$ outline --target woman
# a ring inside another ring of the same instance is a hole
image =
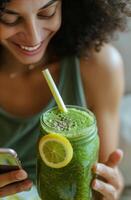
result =
[[[100,154],[99,163],[92,169],[106,181],[97,179],[93,181],[92,187],[102,195],[99,199],[110,200],[118,199],[123,187],[123,183],[121,175],[118,169],[118,164],[122,157],[122,151],[116,150],[118,143],[118,133],[119,119],[118,115],[120,99],[123,93],[123,64],[120,56],[116,49],[107,43],[114,32],[118,30],[123,30],[129,5],[128,0],[104,1],[106,0],[97,1],[75,0],[77,1],[65,0],[18,0],[0,0],[1,15],[0,16],[0,45],[1,50],[0,61],[0,102],[1,106],[0,113],[0,119],[1,135],[0,146],[9,147],[16,150],[22,162],[24,170],[20,170],[0,175],[0,197],[3,197],[27,190],[32,186],[31,180],[35,180],[35,147],[38,136],[38,127],[39,117],[42,112],[55,104],[51,99],[51,95],[47,85],[40,71],[48,66],[60,90],[62,96],[66,104],[75,104],[83,106],[87,105],[95,114],[97,118],[100,138]]]

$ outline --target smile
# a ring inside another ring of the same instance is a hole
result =
[[[19,46],[21,49],[31,52],[36,50],[40,47],[42,43],[39,43],[39,44],[33,47],[26,46],[20,45]]]
[[[17,43],[13,43],[12,41],[12,43],[18,51],[19,53],[25,56],[34,56],[40,54],[38,53],[42,53],[42,52],[45,47],[45,40],[44,40],[40,42],[39,43],[39,44],[33,46],[33,45],[28,46],[18,43],[20,44]]]

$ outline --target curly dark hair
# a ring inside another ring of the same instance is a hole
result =
[[[53,50],[57,56],[61,57],[69,55],[80,55],[85,49],[89,50],[94,47],[97,51],[101,47],[103,43],[108,42],[116,31],[123,31],[126,26],[127,17],[131,12],[131,0],[62,0],[62,25],[60,29],[56,34],[51,41],[49,45],[49,49]],[[2,8],[9,0],[0,0],[0,8]]]

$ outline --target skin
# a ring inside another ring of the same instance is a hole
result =
[[[1,44],[8,49],[10,53],[14,56],[15,61],[14,62],[17,60],[21,63],[25,65],[26,64],[36,63],[40,61],[45,53],[45,51],[47,47],[49,42],[53,36],[58,30],[60,28],[61,20],[60,16],[61,14],[60,3],[61,5],[60,1],[55,2],[53,3],[49,6],[44,9],[42,9],[43,6],[47,6],[50,1],[45,0],[43,1],[36,2],[33,0],[28,3],[25,1],[26,0],[17,2],[18,1],[14,0],[8,4],[7,9],[18,13],[17,15],[9,14],[4,15],[2,18],[6,22],[10,22],[10,28],[9,27],[9,26],[5,24],[1,24],[1,37],[2,39]],[[15,44],[20,45],[31,47],[35,46],[41,43],[42,41],[43,45],[41,53],[40,53],[35,56],[31,56],[31,57],[23,55],[20,51],[16,50],[19,49]],[[13,24],[11,27],[11,22],[13,22],[13,23],[17,22],[17,24],[13,26]],[[48,17],[55,13],[56,12],[58,12],[52,17]],[[9,21],[10,17],[12,19]],[[18,22],[15,20],[19,20]]]
[[[118,143],[119,135],[118,137],[119,125],[119,111],[120,101],[123,94],[124,86],[123,63],[121,57],[119,53],[115,48],[110,45],[105,45],[99,53],[93,52],[91,54],[90,59],[85,59],[87,58],[81,60],[81,72],[83,80],[85,92],[86,96],[88,100],[88,104],[91,110],[95,113],[97,120],[99,132],[100,140],[100,154],[99,161],[104,164],[98,164],[98,166],[94,167],[94,171],[99,175],[100,175],[106,179],[107,183],[103,183],[102,181],[94,180],[93,184],[93,188],[101,193],[106,197],[102,198],[105,200],[119,199],[120,194],[123,187],[123,180],[117,165],[118,165],[124,154],[119,150],[114,150],[118,147]]]
[[[95,190],[99,192],[99,194],[101,194],[105,197],[98,196],[97,197],[98,193],[96,195],[96,199],[110,200],[113,199],[119,199],[123,186],[123,178],[118,168],[119,167],[117,167],[123,156],[123,152],[120,150],[118,149],[112,153],[109,157],[108,159],[104,164],[100,163],[95,166],[94,167],[93,169],[96,174],[102,177],[106,180],[106,183],[103,182],[103,181],[96,179],[93,181],[92,186],[94,189]]]
[[[47,54],[46,50],[51,38],[59,30],[61,23],[61,2],[56,2],[41,11],[45,15],[52,10],[53,5],[56,11],[55,15],[50,18],[40,18],[38,17],[41,12],[39,9],[48,4],[50,0],[42,0],[38,1],[34,0],[12,0],[7,8],[19,13],[17,17],[13,15],[8,16],[8,20],[21,16],[22,20],[18,24],[11,26],[0,23],[2,52],[2,59],[0,73],[0,103],[1,107],[11,114],[22,117],[28,117],[40,112],[43,107],[46,106],[51,98],[51,95],[47,85],[41,74],[41,69],[47,67],[40,61],[44,59],[45,62]],[[116,149],[118,145],[119,109],[120,100],[123,93],[124,84],[123,73],[123,63],[119,54],[115,48],[109,45],[104,45],[99,53],[92,50],[89,58],[83,57],[80,59],[81,69],[81,74],[85,92],[89,107],[95,114],[97,119],[100,137],[100,162],[93,167],[94,172],[104,178],[106,182],[98,179],[94,180],[92,184],[93,189],[104,195],[99,198],[105,200],[114,200],[118,199],[123,187],[123,183],[121,175],[118,169],[118,165],[123,155],[121,151]],[[0,175],[0,197],[2,197],[22,191],[27,190],[32,186],[32,182],[28,178],[27,173],[23,170],[18,170],[16,171]],[[22,54],[20,49],[15,47],[14,43],[20,45],[31,47],[41,43],[39,42],[44,41],[44,44],[38,54],[32,56],[28,56],[23,53]],[[59,61],[48,65],[56,83],[59,83],[59,74],[60,70]],[[18,74],[14,79],[10,79],[9,76],[11,72],[17,72]],[[27,73],[28,65],[34,63],[35,68]],[[12,64],[10,67],[10,60],[12,60]],[[40,92],[44,90],[44,94]]]

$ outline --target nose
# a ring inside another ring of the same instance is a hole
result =
[[[41,27],[39,23],[36,23],[38,22],[34,19],[31,19],[26,22],[26,26],[24,32],[25,30],[26,37],[31,46],[39,44],[41,41]]]

